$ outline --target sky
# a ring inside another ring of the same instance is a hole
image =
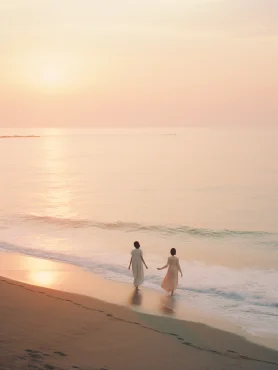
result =
[[[278,124],[278,0],[0,0],[0,127],[37,127],[152,126],[228,124],[237,125]]]

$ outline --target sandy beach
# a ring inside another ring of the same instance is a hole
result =
[[[278,370],[278,72],[278,0],[137,0],[0,0],[0,97],[0,370]]]
[[[117,370],[162,369],[221,370],[236,369],[265,370],[278,368],[278,352],[252,343],[237,335],[209,327],[200,323],[184,321],[160,316],[154,316],[138,311],[133,311],[125,307],[109,303],[93,298],[15,281],[5,277],[0,277],[0,314],[1,320],[0,343],[0,370],[21,369],[98,369]],[[132,295],[133,304],[140,304],[141,296]]]

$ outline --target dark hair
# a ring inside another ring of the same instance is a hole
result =
[[[170,254],[173,256],[177,255],[176,254],[176,250],[177,249],[173,248],[170,250]]]
[[[137,249],[141,248],[140,247],[140,243],[137,241],[134,242],[134,247]]]

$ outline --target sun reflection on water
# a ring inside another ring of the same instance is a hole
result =
[[[35,258],[28,258],[27,267],[26,265],[28,272],[28,279],[29,283],[34,285],[46,287],[51,287],[58,283],[59,279],[59,271],[55,270],[55,266],[53,266],[54,263],[50,261],[37,259]]]
[[[32,284],[37,285],[49,287],[53,285],[55,283],[56,279],[55,272],[54,272],[50,270],[46,271],[47,270],[43,271],[31,271],[29,275],[29,279],[31,280]]]
[[[67,158],[68,142],[64,140],[60,135],[54,135],[50,130],[47,136],[43,143],[44,159],[43,165],[44,169],[46,188],[44,193],[45,205],[45,211],[48,216],[53,217],[71,218],[74,215],[71,207],[72,197],[72,190],[70,184],[71,180],[69,170],[69,165]]]

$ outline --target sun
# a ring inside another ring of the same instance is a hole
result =
[[[66,88],[68,83],[67,79],[65,75],[65,69],[61,66],[54,64],[47,64],[38,67],[37,69],[33,71],[33,81],[38,88],[45,91],[52,92],[58,92]]]
[[[84,61],[78,57],[74,56],[50,52],[48,53],[31,53],[21,58],[19,64],[15,66],[15,74],[13,78],[16,84],[26,91],[44,94],[57,94],[72,93],[84,88],[88,83]]]
[[[59,86],[62,82],[62,71],[57,66],[53,65],[49,65],[42,68],[40,75],[41,75],[41,82],[47,86],[51,87]]]
[[[21,77],[20,79],[25,86],[30,89],[43,93],[55,93],[64,92],[71,89],[73,83],[72,78],[72,73],[70,73],[70,69],[68,63],[65,61],[53,58],[33,58],[29,57],[22,65],[21,70]]]

